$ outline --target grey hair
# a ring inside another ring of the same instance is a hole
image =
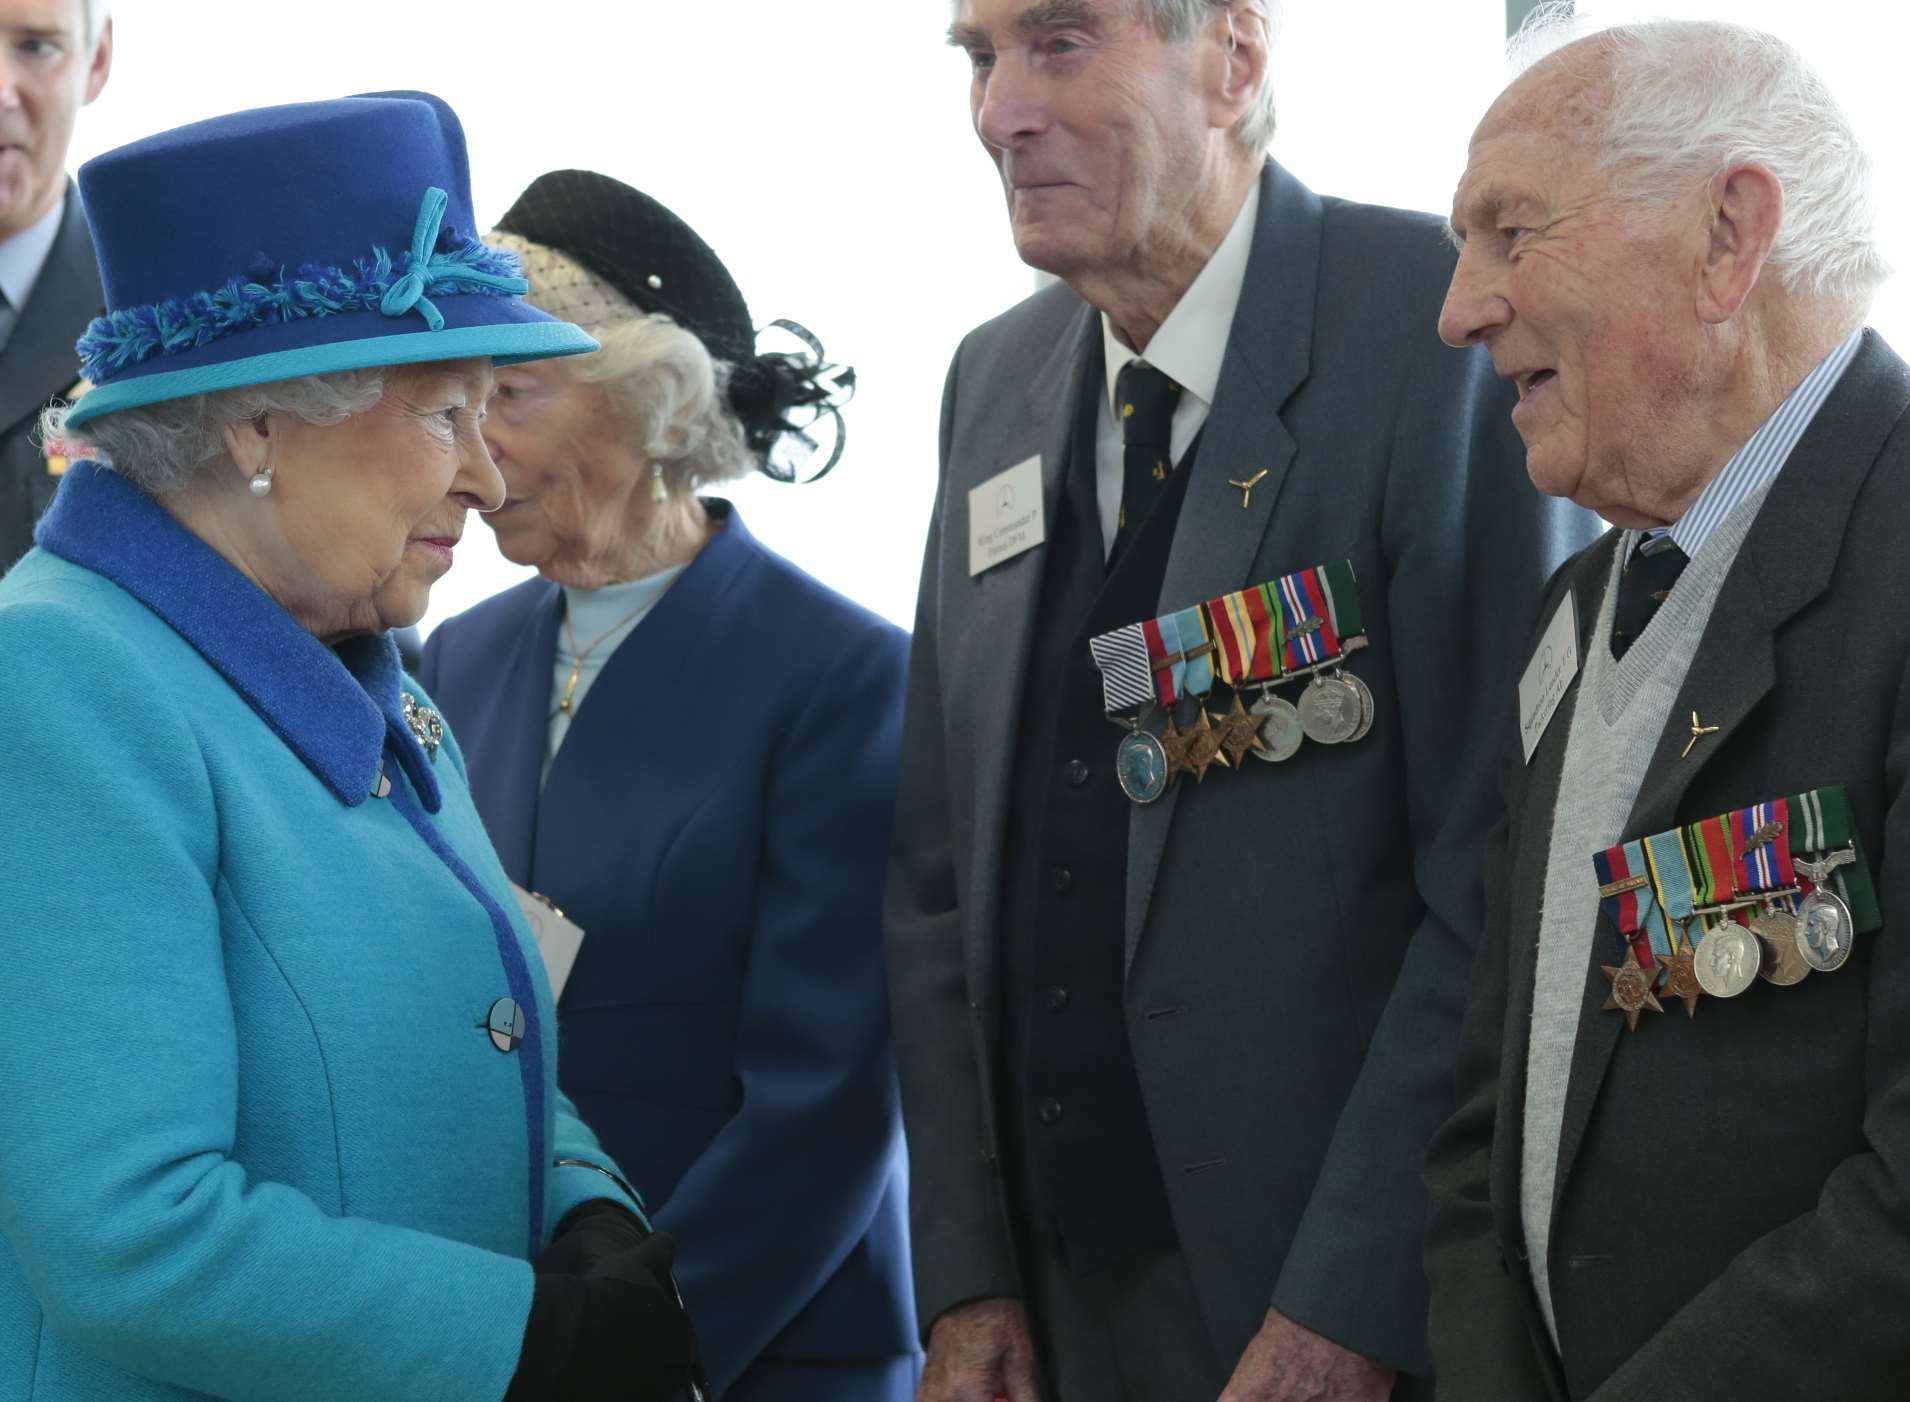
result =
[[[1242,10],[1258,13],[1265,24],[1270,59],[1252,107],[1235,126],[1234,135],[1253,155],[1264,155],[1272,145],[1276,130],[1276,109],[1271,48],[1278,26],[1280,0],[1135,0],[1142,13],[1164,40],[1178,43],[1192,39],[1217,11],[1229,11],[1237,2]]]
[[[315,426],[332,426],[378,405],[384,396],[386,368],[374,367],[205,393],[109,413],[69,432],[65,424],[70,406],[53,406],[42,415],[42,433],[46,441],[64,440],[75,446],[71,456],[91,456],[156,498],[181,490],[203,467],[226,458],[222,432],[227,425],[250,422],[271,413],[288,414]]]
[[[592,328],[603,349],[554,363],[578,381],[600,385],[634,434],[634,443],[645,459],[661,468],[663,479],[672,492],[689,492],[704,484],[736,479],[759,467],[758,459],[747,445],[742,425],[727,406],[726,392],[731,366],[713,358],[701,340],[664,314],[638,314]]]
[[[1752,163],[1771,171],[1784,191],[1783,219],[1768,261],[1786,291],[1862,308],[1892,272],[1876,243],[1872,163],[1828,88],[1791,46],[1769,33],[1719,21],[1655,21],[1598,28],[1573,19],[1570,5],[1554,2],[1535,10],[1511,44],[1514,71],[1522,71],[1569,43],[1587,38],[1608,61],[1608,80],[1592,99],[1600,117],[1599,160],[1621,198],[1644,208],[1662,207],[1685,197],[1726,168]]]
[[[84,40],[89,53],[93,51],[103,31],[106,22],[110,17],[110,0],[83,0],[84,16]]]

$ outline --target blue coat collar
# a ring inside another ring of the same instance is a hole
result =
[[[442,800],[429,760],[404,720],[399,655],[389,635],[361,636],[329,649],[244,575],[128,481],[92,462],[80,462],[66,473],[53,504],[35,532],[41,548],[117,583],[175,630],[214,667],[300,759],[349,807],[365,802],[377,784],[389,743],[428,811],[437,812]]]

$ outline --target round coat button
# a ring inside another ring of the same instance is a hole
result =
[[[486,1026],[494,1046],[502,1053],[513,1053],[522,1042],[527,1030],[527,1022],[523,1009],[512,998],[497,999],[489,1011]]]
[[[1070,760],[1066,768],[1066,773],[1069,783],[1075,787],[1081,787],[1087,783],[1091,775],[1090,767],[1080,759]]]
[[[1051,882],[1054,890],[1058,893],[1065,893],[1071,890],[1074,883],[1074,873],[1068,867],[1055,867],[1052,873]]]
[[[1050,1010],[1057,1013],[1065,1009],[1069,1002],[1069,995],[1066,989],[1059,986],[1049,988],[1047,995],[1048,1006]]]
[[[1038,1110],[1039,1119],[1046,1125],[1054,1125],[1062,1119],[1062,1108],[1059,1102],[1051,1097],[1042,1101]]]

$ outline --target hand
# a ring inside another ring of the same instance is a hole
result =
[[[1259,1332],[1248,1346],[1219,1402],[1387,1402],[1393,1388],[1397,1370],[1344,1348],[1308,1330],[1271,1308]]]
[[[943,1313],[931,1330],[923,1379],[915,1397],[918,1402],[1041,1402],[1032,1342],[1025,1311],[1018,1299],[999,1297],[972,1301]]]
[[[690,1379],[695,1359],[694,1332],[669,1280],[675,1245],[669,1235],[654,1234],[637,1247],[600,1258],[578,1274],[537,1273],[524,1342],[505,1402],[660,1402],[676,1397]]]
[[[541,1274],[583,1275],[598,1262],[642,1245],[648,1235],[638,1218],[621,1203],[609,1198],[591,1199],[572,1209],[558,1224],[550,1246],[532,1262],[534,1270]]]

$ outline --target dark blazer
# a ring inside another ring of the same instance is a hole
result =
[[[90,320],[103,312],[103,298],[96,259],[77,190],[69,182],[64,215],[47,261],[5,347],[0,349],[0,572],[18,560],[31,547],[33,525],[51,502],[59,478],[50,474],[38,432],[39,412],[77,382],[79,361],[74,346]]]
[[[711,503],[721,528],[598,675],[539,794],[563,592],[531,580],[445,623],[429,636],[421,676],[468,755],[475,800],[512,880],[548,896],[588,933],[560,1006],[560,1083],[680,1244],[678,1271],[718,1393],[727,1391],[758,1357],[870,1361],[914,1352],[916,1328],[907,1285],[906,1177],[879,941],[880,888],[893,799],[907,638],[758,544],[726,503]]]
[[[1433,1335],[1442,1399],[1589,1398],[1615,1402],[1899,1399],[1910,1385],[1910,948],[1888,922],[1910,897],[1910,714],[1910,562],[1900,540],[1910,513],[1910,370],[1870,332],[1772,487],[1728,576],[1626,826],[1626,840],[1821,785],[1845,784],[1885,915],[1885,930],[1860,939],[1846,967],[1786,989],[1757,984],[1735,1000],[1703,999],[1690,1020],[1678,1003],[1626,1035],[1620,1015],[1601,1010],[1618,936],[1604,918],[1586,934],[1586,990],[1567,1093],[1548,1258],[1562,1349],[1553,1349],[1533,1297],[1519,1204],[1526,1055],[1539,919],[1552,819],[1577,687],[1566,696],[1528,767],[1513,737],[1502,766],[1505,819],[1488,846],[1488,915],[1463,1031],[1458,1108],[1430,1152]],[[1620,533],[1614,532],[1571,564],[1546,592],[1541,627],[1570,588],[1586,638],[1599,610]],[[1683,758],[1692,710],[1720,729]]]
[[[1373,647],[1352,664],[1376,694],[1377,720],[1367,739],[1189,786],[1131,814],[1125,930],[1129,1034],[1175,1224],[1216,1349],[1232,1363],[1274,1303],[1305,1325],[1373,1357],[1425,1372],[1422,1165],[1425,1141],[1450,1105],[1450,1062],[1480,910],[1476,852],[1489,815],[1485,772],[1537,589],[1559,562],[1594,533],[1588,516],[1533,492],[1486,355],[1443,348],[1433,329],[1454,260],[1433,218],[1317,197],[1277,165],[1268,165],[1244,288],[1160,594],[1162,608],[1179,608],[1319,563],[1352,558]],[[971,1297],[1019,1293],[996,1148],[1002,845],[1013,740],[1046,552],[1039,547],[978,576],[968,575],[967,493],[1003,470],[1038,454],[1052,522],[1083,377],[1103,350],[1098,314],[1064,286],[1052,286],[969,335],[951,366],[942,413],[942,474],[921,587],[886,925],[912,1169],[918,1312],[924,1324]],[[1228,482],[1267,469],[1248,506]]]

